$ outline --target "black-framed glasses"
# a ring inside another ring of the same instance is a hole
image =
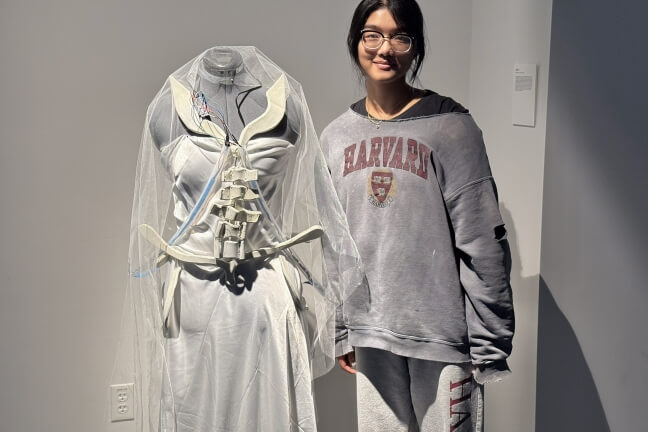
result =
[[[391,46],[395,53],[406,53],[411,49],[413,40],[411,36],[403,33],[399,33],[386,37],[380,31],[366,29],[361,31],[361,40],[365,49],[370,50],[377,50],[382,46],[385,40],[389,40]]]

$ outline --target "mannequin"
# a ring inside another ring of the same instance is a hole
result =
[[[132,224],[131,257],[132,330],[137,360],[133,380],[142,390],[138,431],[199,431],[316,430],[311,381],[334,364],[333,319],[335,308],[354,289],[365,284],[359,259],[325,167],[300,86],[252,47],[219,47],[210,49],[171,75],[148,109],[139,162]]]

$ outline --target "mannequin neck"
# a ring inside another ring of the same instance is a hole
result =
[[[243,63],[241,55],[237,52],[226,48],[216,48],[211,50],[201,59],[198,70],[198,75],[202,78],[214,84],[230,85],[234,84],[236,78],[243,70]]]

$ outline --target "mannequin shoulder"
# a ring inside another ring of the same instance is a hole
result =
[[[174,110],[171,93],[170,91],[162,91],[153,101],[150,105],[148,111],[148,127],[154,142],[155,146],[159,149],[170,143],[171,138],[169,133],[171,129],[171,123],[174,116]]]

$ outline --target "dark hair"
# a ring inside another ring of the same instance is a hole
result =
[[[358,53],[358,47],[361,37],[361,33],[368,18],[374,11],[385,7],[392,15],[397,24],[413,38],[413,44],[412,48],[415,54],[411,71],[411,81],[414,82],[421,67],[425,56],[425,45],[424,22],[423,16],[420,8],[415,0],[362,0],[356,8],[351,22],[347,39],[347,46],[350,55],[357,67],[360,68]]]

